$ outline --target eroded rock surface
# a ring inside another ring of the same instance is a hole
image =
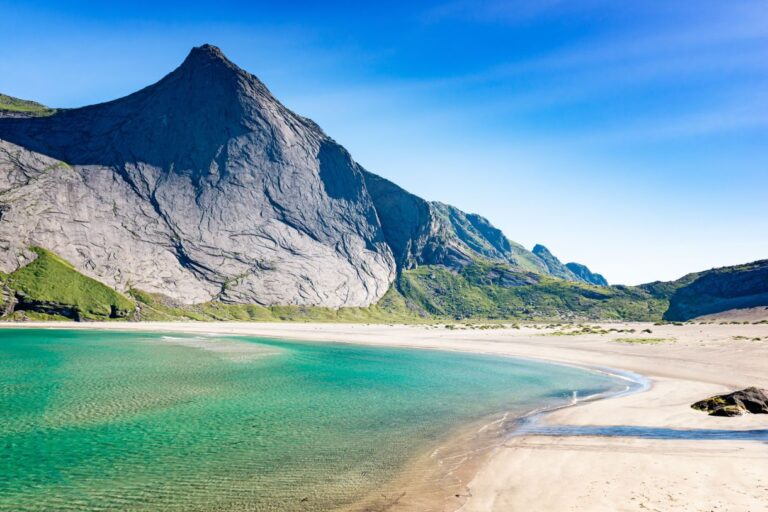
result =
[[[380,299],[394,282],[397,271],[425,264],[438,264],[459,270],[479,258],[508,265],[510,269],[579,279],[511,241],[484,218],[441,203],[428,202],[361,168],[348,153],[311,121],[286,109],[257,78],[231,63],[217,47],[206,45],[193,49],[182,65],[157,83],[121,99],[77,109],[61,110],[46,109],[44,117],[0,118],[0,271],[10,273],[34,259],[29,247],[42,246],[72,263],[77,270],[123,292],[131,288],[162,294],[183,304],[213,301],[270,305],[366,306]],[[506,269],[498,278],[509,281]]]
[[[366,306],[382,297],[395,277],[395,263],[363,181],[361,170],[348,153],[312,123],[283,107],[258,79],[229,62],[216,47],[204,46],[193,50],[182,65],[159,82],[128,97],[112,102],[58,113],[46,118],[0,120],[0,192],[0,270],[10,272],[30,259],[27,247],[39,244],[69,260],[85,273],[121,290],[133,286],[190,303],[215,299],[234,302],[339,306]]]

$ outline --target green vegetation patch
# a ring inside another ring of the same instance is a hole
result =
[[[32,115],[35,116],[46,116],[51,115],[57,111],[36,102],[21,99],[2,94],[0,94],[0,111],[12,112]]]
[[[185,320],[206,321],[259,321],[263,322],[280,321],[313,322],[370,323],[424,323],[432,320],[415,314],[407,307],[405,299],[392,287],[377,304],[365,308],[359,307],[335,308],[299,306],[264,306],[252,304],[228,304],[220,302],[210,302],[192,305],[182,305],[174,303],[161,295],[133,289],[128,292],[138,303],[138,319],[148,321],[181,321]]]
[[[6,287],[6,282],[8,278],[8,275],[0,271],[0,316],[2,316],[5,310],[6,306],[6,301],[9,297],[8,296],[11,292]]]
[[[62,315],[45,313],[31,310],[19,310],[12,313],[3,319],[14,322],[34,321],[39,322],[59,322],[61,321],[66,322],[74,320],[71,317]]]
[[[135,310],[134,302],[107,286],[78,272],[71,264],[47,250],[37,247],[31,248],[38,256],[34,261],[11,274],[8,279],[8,287],[14,290],[19,300],[16,310],[27,310],[50,315],[63,316],[79,320],[89,319],[98,320],[113,318],[125,318]]]
[[[612,331],[595,326],[587,326],[569,330],[559,330],[552,333],[544,333],[540,335],[545,336],[551,335],[554,336],[567,336],[590,335],[601,335],[608,334]]]
[[[402,272],[397,282],[397,287],[411,308],[422,314],[443,318],[470,319],[569,320],[579,319],[590,320],[620,320],[653,321],[659,320],[668,307],[668,300],[662,290],[620,286],[606,287],[595,286],[517,272],[484,262],[476,262],[457,272],[441,266],[424,266]]]
[[[619,321],[654,321],[661,325],[663,313],[669,308],[669,298],[678,285],[667,283],[653,283],[637,287],[619,286],[599,286],[567,281],[527,271],[499,262],[480,259],[458,270],[439,265],[427,265],[401,272],[394,285],[377,304],[366,307],[335,308],[294,306],[264,306],[256,304],[232,304],[216,301],[193,305],[179,304],[166,297],[135,289],[129,291],[130,298],[80,273],[67,262],[45,249],[33,248],[39,258],[8,276],[0,275],[4,295],[0,297],[0,308],[4,299],[19,298],[15,311],[82,319],[130,318],[149,321],[271,321],[381,323],[404,323],[469,322],[467,328],[495,330],[497,322],[551,322],[547,328],[556,330],[549,335],[570,336],[587,335],[634,334],[635,329],[620,329],[589,325],[588,322]],[[657,343],[670,340],[659,338],[618,338],[621,343]],[[642,334],[651,334],[651,329],[645,329]],[[4,311],[11,319],[13,311]]]
[[[673,343],[677,340],[673,338],[651,338],[629,337],[623,337],[621,338],[617,338],[611,341],[622,343],[635,344],[652,344]]]

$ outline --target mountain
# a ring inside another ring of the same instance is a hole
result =
[[[517,319],[524,320],[578,320],[687,321],[701,316],[749,308],[768,308],[768,259],[747,264],[693,273],[674,281],[650,283],[638,286],[601,286],[566,280],[543,274],[514,271],[502,263],[475,262],[454,273],[442,265],[429,265],[402,272],[398,278],[398,287],[411,309],[425,316],[460,319],[467,318]],[[758,318],[754,311],[748,316]]]
[[[343,147],[325,134],[315,123],[290,111],[254,76],[233,64],[215,46],[194,47],[181,66],[154,84],[124,98],[76,109],[55,110],[21,100],[5,102],[38,112],[35,116],[0,117],[0,272],[11,274],[38,257],[37,246],[70,263],[73,269],[122,293],[137,290],[161,295],[178,304],[215,303],[341,307],[370,305],[382,299],[401,272],[425,264],[443,265],[456,271],[479,259],[504,263],[514,270],[551,273],[538,257],[511,241],[485,219],[440,203],[428,202],[361,168]]]
[[[537,243],[532,250],[532,254],[537,257],[548,273],[553,276],[569,281],[581,282],[601,286],[607,286],[608,282],[602,275],[594,273],[586,266],[582,264],[573,262],[564,264],[556,257],[543,245]]]
[[[520,245],[509,240],[485,218],[476,214],[468,214],[452,206],[438,202],[429,202],[409,193],[392,182],[368,172],[364,172],[366,185],[379,215],[386,240],[394,254],[399,268],[405,270],[414,268],[420,265],[439,264],[456,270],[470,264],[479,257],[485,259],[507,263],[516,269],[547,273],[547,269],[537,257]]]
[[[533,247],[532,252],[544,265],[548,273],[556,277],[570,281],[579,281],[579,278],[569,269],[543,245],[538,244]]]
[[[584,282],[600,286],[608,286],[608,281],[600,274],[594,273],[586,266],[575,262],[565,263],[565,267],[573,273],[578,278]]]
[[[383,297],[395,276],[395,265],[359,168],[347,152],[308,120],[294,114],[277,101],[258,79],[235,66],[214,46],[194,48],[182,65],[157,83],[127,97],[107,103],[62,112],[46,117],[0,120],[0,149],[7,157],[0,162],[3,214],[0,223],[0,269],[7,272],[31,258],[27,247],[38,244],[72,262],[76,268],[122,291],[132,287],[163,294],[185,303],[211,301],[347,306],[365,306]]]
[[[281,319],[401,321],[478,318],[628,320],[684,320],[730,308],[768,305],[767,261],[692,274],[677,281],[636,286],[609,286],[602,276],[577,263],[564,264],[541,244],[529,251],[513,241],[484,218],[439,202],[427,201],[360,167],[345,150],[311,121],[290,111],[254,76],[234,65],[216,47],[205,45],[192,50],[181,66],[154,84],[124,98],[76,109],[54,109],[25,100],[0,95],[0,317],[9,318],[264,320]]]

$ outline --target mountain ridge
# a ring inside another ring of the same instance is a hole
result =
[[[126,97],[41,118],[0,119],[0,138],[19,147],[4,148],[6,154],[32,151],[37,154],[22,156],[33,162],[40,155],[65,163],[74,171],[67,185],[99,206],[109,202],[118,207],[115,215],[105,214],[90,225],[111,226],[102,246],[113,246],[121,240],[132,240],[132,248],[95,248],[83,231],[67,224],[66,234],[79,240],[82,255],[56,235],[21,221],[0,230],[0,237],[18,253],[33,245],[45,246],[121,290],[136,285],[181,300],[200,302],[215,299],[233,302],[279,303],[338,306],[370,304],[383,296],[394,277],[395,267],[376,221],[372,203],[362,187],[360,170],[345,150],[324,134],[317,126],[284,108],[257,78],[234,65],[212,46],[195,48],[179,67],[156,83]],[[26,191],[36,204],[50,200],[31,181]],[[53,209],[68,212],[79,206],[59,200]],[[6,272],[13,268],[13,255],[0,262]],[[62,188],[55,178],[44,176],[46,186]],[[19,210],[9,206],[7,216]],[[33,233],[19,233],[27,226]]]
[[[370,305],[383,297],[399,270],[426,263],[460,267],[479,257],[511,261],[511,244],[485,220],[450,207],[424,201],[360,167],[347,152],[313,122],[286,109],[258,78],[236,66],[217,47],[205,45],[193,49],[181,65],[161,80],[123,98],[81,108],[58,111],[47,117],[0,119],[0,133],[6,182],[0,185],[5,214],[0,220],[0,270],[8,273],[34,258],[28,248],[37,244],[61,255],[83,272],[123,291],[133,286],[189,303],[213,300],[236,303],[318,305],[334,307]],[[381,187],[395,190],[393,208],[410,207],[422,210],[410,235],[403,237],[396,214],[382,206]],[[43,208],[62,213],[58,222],[34,224],[27,213]],[[81,202],[42,190],[75,190]],[[62,169],[57,176],[43,170],[50,168]],[[381,203],[377,209],[371,190]]]
[[[88,306],[87,311],[59,301],[70,294],[30,284],[29,264],[44,256],[56,272],[53,279],[98,291],[111,304],[125,304],[122,293],[132,298],[137,309],[130,315],[121,305],[119,318],[152,315],[232,315],[236,318],[262,318],[267,308],[279,317],[285,309],[315,307],[368,313],[348,313],[355,318],[554,318],[659,319],[669,307],[686,302],[683,283],[654,283],[637,287],[609,286],[606,280],[583,265],[562,262],[540,243],[530,251],[511,240],[485,218],[436,201],[428,201],[363,168],[313,121],[294,113],[277,100],[258,78],[235,65],[215,46],[205,45],[193,49],[180,66],[157,82],[123,98],[75,109],[49,109],[33,102],[21,104],[45,112],[37,116],[0,116],[0,277],[5,314],[17,306],[49,311],[58,307],[78,316],[115,314],[108,304]],[[114,297],[87,279],[91,278],[119,294]]]

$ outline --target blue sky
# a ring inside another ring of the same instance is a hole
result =
[[[391,2],[381,8],[344,2],[182,2],[0,1],[0,92],[68,108],[116,98],[156,81],[179,64],[191,47],[207,42],[220,46],[232,60],[261,78],[288,107],[317,121],[328,134],[347,147],[360,164],[426,198],[443,201],[486,216],[512,239],[529,247],[542,242],[564,261],[582,261],[614,283],[634,284],[659,279],[673,279],[692,271],[768,257],[768,1],[650,1],[636,2],[587,0]]]

